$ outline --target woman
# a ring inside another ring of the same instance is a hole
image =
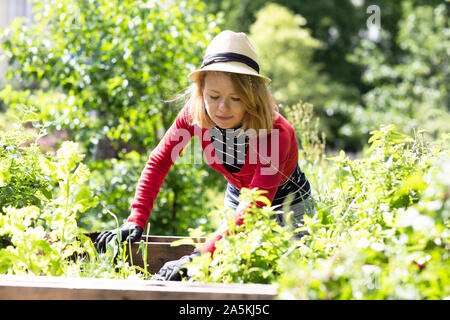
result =
[[[224,206],[235,210],[236,224],[242,224],[245,209],[238,199],[241,188],[257,188],[268,192],[264,195],[276,206],[288,204],[298,221],[305,212],[314,210],[308,181],[298,165],[298,145],[292,126],[278,113],[278,109],[266,85],[271,80],[260,74],[256,53],[246,34],[229,31],[223,31],[213,39],[207,49],[201,68],[191,73],[188,77],[194,81],[189,91],[189,98],[173,124],[150,156],[138,182],[135,197],[131,205],[131,213],[126,223],[117,230],[105,231],[98,238],[96,243],[98,250],[104,251],[106,244],[119,232],[122,240],[134,241],[140,238],[150,215],[156,197],[167,173],[183,149],[194,135],[200,138],[206,162],[215,170],[223,174],[228,182]],[[185,263],[191,261],[193,256],[208,252],[212,254],[215,249],[215,242],[221,239],[226,233],[218,233],[206,241],[200,250],[195,250],[192,255],[165,264],[158,274],[165,279],[170,280],[180,279],[180,271]],[[277,218],[280,224],[284,223],[281,214]],[[257,203],[260,207],[265,204]]]

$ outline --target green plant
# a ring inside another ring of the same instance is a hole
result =
[[[50,124],[47,131],[65,130],[69,139],[80,143],[86,158],[85,163],[93,172],[91,188],[107,207],[118,215],[119,220],[125,220],[130,213],[130,205],[139,176],[152,149],[156,146],[179,112],[181,106],[164,102],[189,84],[188,73],[200,65],[207,44],[219,30],[216,25],[216,16],[206,13],[205,5],[200,1],[160,1],[126,0],[117,5],[117,1],[54,0],[46,2],[35,1],[33,23],[28,25],[21,19],[16,20],[1,32],[1,49],[9,67],[6,86],[0,93],[0,98],[7,107],[7,115],[22,115],[21,105],[35,106],[35,118]],[[206,164],[196,166],[175,164],[161,189],[151,218],[154,231],[162,234],[175,233],[180,234],[201,217],[200,207],[206,200],[202,191],[216,183],[214,174],[207,175]],[[101,230],[113,226],[114,222],[98,207],[91,207],[80,223],[83,228],[95,227]]]
[[[231,234],[219,241],[213,257],[205,255],[195,258],[189,269],[194,279],[213,282],[278,283],[280,299],[443,299],[450,295],[449,251],[450,195],[448,136],[432,144],[427,143],[422,131],[411,137],[397,132],[393,126],[388,126],[372,132],[371,145],[360,159],[351,159],[342,152],[336,157],[329,158],[322,164],[328,168],[327,174],[312,178],[316,184],[326,185],[320,192],[315,194],[317,214],[313,216],[303,216],[304,224],[295,230],[280,227],[271,217],[274,213],[269,206],[263,209],[251,208],[252,214],[246,213],[245,227],[235,227],[231,212],[221,210]],[[258,190],[243,190],[241,200],[246,202],[267,201]],[[306,235],[299,240],[292,240],[292,231],[307,231]]]
[[[187,74],[198,65],[208,40],[217,30],[212,15],[204,15],[204,6],[200,1],[178,2],[169,0],[159,1],[125,0],[119,6],[112,0],[87,1],[81,0],[59,0],[44,3],[35,0],[34,9],[34,23],[30,25],[19,19],[14,21],[3,33],[4,41],[1,46],[11,68],[8,73],[8,79],[15,78],[24,82],[31,80],[38,83],[38,90],[30,90],[26,99],[32,99],[36,93],[36,107],[43,109],[47,120],[58,119],[58,125],[72,131],[74,140],[88,142],[87,152],[92,153],[106,137],[119,153],[126,142],[130,147],[141,148],[155,147],[158,141],[158,132],[170,126],[177,112],[176,106],[164,104],[164,100],[188,84]],[[56,108],[49,110],[45,103],[45,95],[56,95],[58,100],[65,103],[53,103]],[[21,98],[8,88],[10,98]],[[8,104],[14,104],[18,101],[8,100]]]
[[[0,212],[0,273],[64,276],[105,277],[124,278],[140,276],[137,268],[128,264],[126,243],[123,247],[110,243],[105,254],[98,254],[89,238],[80,233],[77,224],[77,216],[84,213],[90,206],[95,206],[98,200],[93,194],[87,183],[90,173],[88,169],[81,161],[84,157],[78,144],[70,141],[65,141],[54,156],[43,154],[36,144],[37,136],[32,130],[24,131],[23,122],[14,129],[2,131],[0,159],[2,163],[0,173],[2,180],[0,188],[1,203]],[[45,126],[40,125],[40,134]]]
[[[306,27],[307,22],[303,16],[294,13],[282,5],[274,3],[268,3],[256,13],[256,20],[251,26],[249,35],[258,53],[258,60],[261,66],[261,72],[273,80],[269,85],[276,101],[283,106],[290,106],[297,103],[300,99],[314,105],[316,115],[320,115],[321,129],[331,141],[337,138],[332,128],[336,121],[336,116],[332,118],[327,116],[327,104],[331,101],[345,99],[356,94],[351,86],[345,86],[335,81],[331,81],[325,70],[322,70],[322,66],[314,61],[314,55],[323,49],[324,43],[319,41],[311,35],[311,30]],[[280,107],[281,112],[284,113],[286,107]]]
[[[288,108],[284,108],[286,118],[293,127],[299,142],[299,158],[301,169],[305,165],[310,165],[314,166],[317,165],[322,166],[325,159],[325,144],[326,142],[325,135],[322,130],[320,135],[319,126],[319,118],[313,116],[314,108],[313,104],[300,102],[297,104],[293,105]]]
[[[332,166],[329,170],[326,192],[317,199],[319,204],[316,217],[305,217],[305,229],[309,233],[283,262],[283,275],[278,279],[280,286],[280,298],[311,299],[442,299],[449,296],[449,232],[450,206],[448,190],[450,183],[448,172],[449,154],[446,144],[448,137],[442,141],[431,144],[426,143],[422,133],[412,137],[396,132],[392,125],[372,132],[371,145],[362,159],[351,160],[343,152],[332,160]]]
[[[2,185],[0,189],[2,207],[0,219],[0,234],[9,240],[9,246],[0,250],[1,262],[1,272],[42,274],[47,275],[60,275],[64,273],[67,265],[66,260],[76,253],[81,254],[83,251],[77,238],[76,214],[82,212],[96,201],[85,184],[90,172],[85,165],[79,162],[83,157],[78,150],[78,144],[71,142],[64,142],[54,159],[40,153],[36,143],[29,142],[30,135],[25,135],[22,129],[17,129],[2,134],[2,147],[3,151],[0,158],[2,162]],[[23,146],[26,141],[30,146]],[[10,190],[17,190],[11,194]]]
[[[340,129],[345,135],[352,136],[360,134],[367,136],[373,129],[383,125],[394,124],[405,133],[412,136],[419,128],[427,130],[426,134],[430,141],[439,138],[440,134],[448,132],[449,114],[449,89],[448,84],[449,74],[447,49],[450,44],[448,20],[448,8],[447,4],[413,6],[408,0],[402,3],[402,15],[397,24],[398,31],[394,37],[381,28],[379,43],[364,38],[350,56],[349,60],[364,67],[362,79],[370,89],[362,95],[362,104],[352,104],[344,103],[336,105],[336,109],[351,116],[351,120]],[[394,42],[399,51],[394,55],[384,46],[390,42]]]
[[[25,130],[19,125],[18,129],[12,129],[2,133],[0,137],[0,212],[6,207],[13,205],[18,208],[26,207],[30,205],[41,206],[50,199],[52,178],[41,174],[39,164],[42,159],[39,149],[35,144],[27,145],[33,137],[33,133],[29,130]]]
[[[244,224],[237,226],[230,210],[223,210],[219,211],[229,230],[229,234],[216,243],[216,249],[213,257],[206,254],[195,258],[189,268],[194,280],[210,282],[241,283],[270,283],[275,281],[280,270],[279,265],[280,257],[287,253],[292,244],[293,236],[292,227],[281,227],[272,216],[275,212],[270,206],[270,202],[263,195],[264,191],[242,188],[240,197],[240,201],[248,205],[244,217]],[[266,203],[267,207],[259,208],[255,205],[257,201]]]

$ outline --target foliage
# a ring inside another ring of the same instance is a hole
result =
[[[213,257],[207,254],[194,258],[189,270],[193,275],[194,280],[210,282],[239,283],[268,283],[273,282],[280,271],[279,258],[286,253],[292,244],[291,239],[293,234],[289,227],[282,227],[271,217],[274,213],[267,198],[262,195],[265,191],[253,190],[242,188],[239,200],[246,205],[244,224],[236,226],[231,210],[222,210],[223,219],[231,232],[216,243],[216,249]],[[268,206],[261,208],[256,207],[256,201],[265,202]],[[251,207],[247,206],[252,203]]]
[[[282,6],[274,4],[268,4],[256,13],[257,18],[250,28],[250,37],[258,53],[261,67],[261,72],[272,79],[270,86],[276,102],[285,105],[292,105],[297,103],[300,99],[313,104],[316,108],[316,113],[325,115],[326,105],[328,101],[342,98],[348,90],[337,83],[331,81],[322,70],[321,66],[313,62],[312,58],[315,51],[321,48],[322,44],[311,36],[310,30],[305,28],[306,21],[300,14],[295,14]],[[334,134],[330,127],[333,121],[323,116],[321,120],[323,130],[329,139],[334,139]]]
[[[166,235],[188,235],[188,229],[202,225],[208,231],[212,230],[211,223],[204,218],[211,196],[204,193],[205,187],[210,187],[212,191],[224,184],[225,179],[216,173],[208,171],[203,163],[195,164],[190,160],[182,161],[174,165],[166,177],[154,205],[149,221],[153,234]],[[130,204],[134,197],[138,179],[143,166],[148,159],[147,155],[132,151],[128,153],[121,159],[106,159],[100,162],[91,163],[92,176],[89,182],[91,189],[101,200],[98,206],[89,209],[79,220],[79,226],[87,230],[101,230],[107,228],[115,228],[115,222],[109,215],[104,213],[104,206],[116,214],[121,223],[128,217]],[[181,157],[188,157],[189,145],[183,153]]]
[[[148,155],[156,146],[179,112],[180,106],[164,102],[188,83],[187,74],[199,65],[207,44],[218,31],[215,16],[205,13],[205,5],[199,1],[153,1],[133,0],[121,1],[120,5],[110,0],[91,1],[77,0],[34,2],[34,24],[26,25],[23,20],[15,20],[3,33],[4,42],[0,45],[10,66],[8,74],[8,84],[0,93],[0,98],[8,107],[7,112],[11,115],[21,114],[21,105],[35,106],[38,119],[50,124],[47,129],[50,135],[54,129],[68,131],[69,139],[80,142],[87,157],[85,162],[91,169],[100,170],[91,181],[91,187],[102,200],[104,205],[116,212],[120,220],[126,219],[130,212],[129,207],[139,175],[143,168]],[[196,194],[189,191],[214,186],[216,175],[205,175],[206,163],[199,166],[175,165],[162,188],[152,216],[153,230],[166,234],[172,232],[182,232],[189,224],[189,219],[195,222],[201,214],[195,205],[207,201],[201,191]],[[114,223],[103,211],[102,205],[89,209],[89,215],[95,218],[81,221],[84,226],[107,228]],[[18,83],[27,89],[13,87],[12,83]]]
[[[304,216],[304,225],[295,230],[308,233],[299,240],[292,240],[292,228],[281,228],[271,217],[275,212],[268,207],[263,209],[251,208],[253,214],[246,214],[246,226],[234,228],[233,219],[227,221],[232,233],[218,242],[214,256],[204,255],[196,258],[189,269],[195,279],[214,282],[279,283],[280,299],[442,299],[449,296],[449,237],[450,203],[448,191],[450,185],[448,139],[431,144],[426,144],[422,132],[413,138],[397,132],[390,126],[372,132],[371,145],[362,159],[351,160],[343,151],[339,156],[328,159],[328,175],[311,176],[312,180],[325,179],[314,184],[325,184],[324,189],[314,195],[317,213],[312,217]],[[245,190],[241,200],[247,202],[265,199],[257,190]]]
[[[4,152],[0,156],[2,163],[0,174],[3,178],[1,189],[2,213],[0,217],[0,235],[6,237],[10,243],[6,248],[0,250],[1,262],[1,273],[10,272],[18,274],[27,273],[33,273],[37,275],[61,275],[65,272],[64,261],[75,253],[84,252],[76,238],[77,233],[76,214],[83,211],[95,201],[91,193],[84,184],[89,176],[89,171],[85,165],[79,162],[83,157],[78,150],[78,145],[72,142],[65,142],[59,150],[54,160],[41,154],[35,142],[27,147],[23,145],[30,137],[20,129],[2,133],[2,144]],[[8,190],[17,191],[11,194]],[[18,184],[21,189],[17,190]]]
[[[275,99],[280,103],[289,105],[296,102],[299,97],[304,97],[305,100],[311,101],[311,96],[317,91],[309,87],[304,87],[306,83],[312,84],[317,87],[321,85],[322,79],[318,73],[318,66],[311,63],[311,59],[313,52],[321,46],[320,42],[311,37],[309,30],[304,28],[306,21],[302,16],[294,14],[285,8],[281,6],[273,4],[269,4],[257,12],[257,19],[254,24],[250,27],[250,38],[256,49],[261,67],[261,72],[272,79],[271,87]],[[297,86],[292,83],[294,79],[299,82]]]
[[[110,243],[106,253],[99,255],[94,248],[90,239],[80,233],[77,223],[77,216],[85,213],[88,208],[95,205],[98,200],[94,195],[87,182],[90,176],[90,171],[81,161],[84,157],[78,144],[70,141],[65,141],[54,156],[42,154],[36,143],[37,137],[33,131],[24,132],[23,126],[19,125],[8,131],[2,131],[1,139],[2,151],[0,155],[2,184],[0,188],[0,198],[2,205],[0,212],[0,273],[63,276],[105,277],[114,278],[144,277],[148,276],[127,263],[126,249]],[[18,185],[22,185],[20,192],[10,193],[6,190],[16,190]]]
[[[301,103],[296,104],[284,109],[287,119],[294,129],[299,143],[299,155],[300,167],[302,168],[307,165],[314,166],[318,165],[322,166],[325,159],[325,147],[326,135],[319,128],[319,118],[315,117],[313,113],[314,111],[314,106],[309,103]]]
[[[363,95],[363,105],[353,105],[343,104],[338,109],[351,115],[352,121],[340,129],[350,135],[354,135],[359,133],[367,134],[372,128],[393,123],[405,133],[410,134],[419,128],[426,129],[430,139],[436,139],[441,134],[449,131],[449,94],[448,81],[449,77],[448,56],[448,48],[450,44],[450,34],[448,24],[448,10],[445,3],[435,7],[429,6],[412,7],[406,3],[403,8],[404,14],[398,24],[398,33],[395,40],[400,49],[401,57],[393,61],[390,55],[382,45],[366,39],[361,41],[360,45],[350,57],[351,60],[362,65],[365,69],[362,80],[373,88]],[[380,36],[384,39],[390,35],[383,31]]]
[[[313,299],[441,299],[449,296],[449,232],[450,206],[448,190],[450,183],[448,172],[449,161],[448,140],[428,145],[421,134],[413,138],[396,132],[389,126],[373,132],[370,140],[371,146],[362,159],[352,160],[343,153],[330,160],[334,163],[330,169],[326,191],[315,198],[319,204],[316,217],[305,217],[305,229],[309,232],[285,261],[282,276],[278,279],[281,289],[280,298]]]
[[[158,128],[167,129],[170,125],[177,111],[171,106],[166,106],[163,101],[180,88],[187,85],[187,73],[198,65],[207,42],[212,36],[209,31],[215,32],[212,16],[202,16],[204,7],[200,1],[180,2],[168,1],[148,2],[133,0],[122,1],[120,6],[109,0],[93,1],[65,0],[55,3],[35,2],[34,24],[27,26],[18,19],[5,31],[6,40],[1,44],[10,65],[17,67],[9,71],[8,77],[37,81],[46,92],[57,91],[62,92],[66,101],[73,101],[73,107],[67,111],[80,121],[65,125],[73,131],[75,140],[89,141],[93,146],[106,137],[111,140],[128,142],[132,138],[135,145],[147,147],[156,146]],[[53,111],[59,115],[65,110],[61,108]]]
[[[5,208],[12,205],[18,208],[34,205],[39,207],[44,202],[49,200],[50,189],[52,181],[47,177],[41,174],[39,167],[40,157],[38,148],[34,145],[24,149],[23,145],[30,139],[31,133],[27,132],[12,130],[8,132],[2,132],[0,139],[0,212]]]

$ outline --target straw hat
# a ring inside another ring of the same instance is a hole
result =
[[[187,75],[190,79],[195,80],[202,71],[221,71],[244,74],[256,76],[262,78],[267,83],[271,81],[271,79],[260,74],[259,73],[258,57],[254,48],[245,33],[238,33],[227,30],[221,32],[212,40],[207,49],[205,54],[201,68]]]

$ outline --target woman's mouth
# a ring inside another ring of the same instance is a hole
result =
[[[234,117],[230,116],[226,117],[216,115],[216,117],[220,120],[224,120],[222,121],[229,120]]]

